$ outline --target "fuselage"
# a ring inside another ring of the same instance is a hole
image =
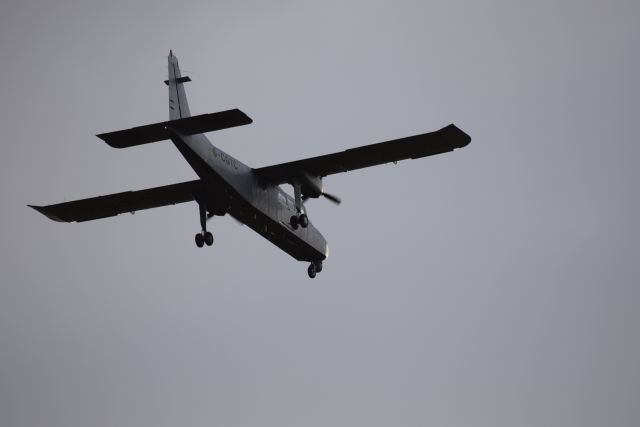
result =
[[[253,169],[213,145],[204,134],[185,135],[176,130],[170,129],[173,143],[205,184],[206,194],[202,196],[206,200],[199,200],[212,215],[223,215],[227,213],[248,226],[296,259],[302,261],[323,261],[328,255],[328,246],[322,234],[310,223],[307,227],[294,230],[290,224],[290,217],[296,214],[294,199],[277,185],[265,181],[256,175]]]

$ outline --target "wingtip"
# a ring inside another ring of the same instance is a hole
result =
[[[29,207],[35,210],[50,219],[57,222],[67,222],[56,216],[51,212],[46,209],[46,207],[33,205],[26,205]]]
[[[253,123],[253,119],[249,116],[243,111],[238,108],[235,108],[235,111],[241,115],[246,124],[250,124]]]
[[[111,147],[119,149],[123,148],[123,146],[117,144],[117,140],[113,139],[113,134],[116,132],[109,132],[105,133],[99,134],[94,135]]]
[[[444,129],[449,129],[452,131],[454,131],[459,139],[459,144],[457,148],[461,148],[465,147],[470,144],[471,140],[471,139],[470,135],[469,135],[454,124],[453,123],[449,125]]]

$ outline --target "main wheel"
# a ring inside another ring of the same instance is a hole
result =
[[[204,244],[205,242],[207,246],[211,246],[213,244],[214,240],[212,233],[207,231],[204,236]]]
[[[314,262],[316,273],[318,273],[322,272],[323,266],[323,265],[322,261],[318,261]]]
[[[304,228],[305,228],[308,226],[309,222],[308,218],[306,214],[301,214],[299,218],[300,225]]]
[[[195,235],[195,242],[197,246],[198,247],[200,248],[204,246],[204,236],[200,233],[199,233]]]
[[[290,223],[293,229],[296,230],[298,229],[299,221],[299,220],[298,216],[295,216],[295,215],[290,218]]]
[[[310,278],[315,278],[316,276],[316,268],[314,263],[311,263],[308,268],[308,274]]]

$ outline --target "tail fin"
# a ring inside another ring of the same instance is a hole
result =
[[[168,69],[169,79],[164,83],[167,83],[169,88],[169,106],[170,120],[174,120],[191,116],[183,84],[184,83],[192,80],[188,77],[182,77],[180,71],[177,57],[170,51],[168,58]]]

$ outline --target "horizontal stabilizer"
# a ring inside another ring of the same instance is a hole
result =
[[[245,125],[252,123],[252,119],[238,109],[234,109],[225,111],[188,117],[107,133],[96,135],[113,148],[124,148],[170,139],[171,135],[167,130],[167,128],[175,129],[186,135],[190,135],[220,130]]]
[[[53,221],[64,222],[80,222],[115,216],[122,213],[132,213],[136,211],[192,201],[202,192],[202,184],[200,180],[197,180],[136,191],[129,191],[68,202],[45,206],[29,206],[46,216]]]

